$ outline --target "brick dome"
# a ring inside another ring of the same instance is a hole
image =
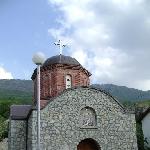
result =
[[[69,56],[60,55],[56,55],[56,56],[51,57],[47,59],[43,65],[43,67],[55,64],[65,64],[68,65],[66,64],[71,65],[80,65],[81,67],[81,65],[76,59]]]
[[[81,86],[89,86],[90,84],[90,79],[91,73],[82,66],[76,59],[69,56],[59,55],[55,55],[57,56],[53,56],[47,59],[41,67],[41,71],[40,69],[41,74],[40,78],[41,92],[40,94],[41,98],[41,107],[45,106],[50,99],[54,97],[59,96],[57,95],[65,90],[65,89],[70,88]],[[33,104],[36,105],[36,96],[37,88],[36,90],[37,78],[37,70],[35,69],[33,74],[32,77],[31,77],[34,83],[34,97]]]

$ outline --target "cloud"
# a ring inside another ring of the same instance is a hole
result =
[[[60,12],[60,16],[56,19],[56,23],[60,26],[57,28],[53,28],[49,29],[49,34],[55,38],[61,38],[70,43],[70,49],[69,54],[74,57],[80,62],[88,69],[92,72],[92,82],[103,83],[112,83],[142,89],[150,89],[150,84],[146,84],[150,79],[150,70],[148,69],[150,65],[150,41],[149,43],[150,35],[150,1],[146,0],[111,0],[113,1],[105,0],[84,0],[80,1],[64,0],[49,0],[50,5],[54,6],[53,8]]]
[[[11,72],[6,71],[3,67],[0,66],[0,79],[13,79],[13,77],[11,73]]]

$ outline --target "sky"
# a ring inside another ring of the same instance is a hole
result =
[[[92,73],[91,82],[93,83],[106,84],[106,83],[126,86],[143,90],[150,90],[150,20],[150,0],[12,0],[0,0],[0,79],[30,79],[34,69],[36,67],[32,61],[32,57],[35,52],[43,52],[47,58],[59,54],[59,49],[53,44],[60,39],[68,46],[63,49],[63,54],[71,56],[75,58],[87,69]]]

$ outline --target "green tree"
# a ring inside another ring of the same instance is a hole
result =
[[[137,122],[136,125],[136,131],[137,139],[138,149],[140,150],[144,150],[144,138],[142,128],[142,123],[141,122]]]
[[[2,139],[6,138],[8,135],[8,122],[4,117],[0,116],[0,141],[2,141]]]

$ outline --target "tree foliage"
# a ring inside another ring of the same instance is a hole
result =
[[[144,150],[144,137],[142,129],[142,123],[141,122],[137,122],[136,125],[136,131],[137,139],[138,149],[140,150]]]
[[[5,100],[1,100],[0,103],[0,141],[5,138],[8,137],[8,120],[10,112],[10,106],[14,104],[26,104],[24,103],[20,100],[18,99],[19,100],[15,99],[13,100],[7,99],[3,99]]]
[[[2,139],[6,138],[8,134],[8,121],[4,118],[1,116],[0,117],[0,141],[2,141]]]

